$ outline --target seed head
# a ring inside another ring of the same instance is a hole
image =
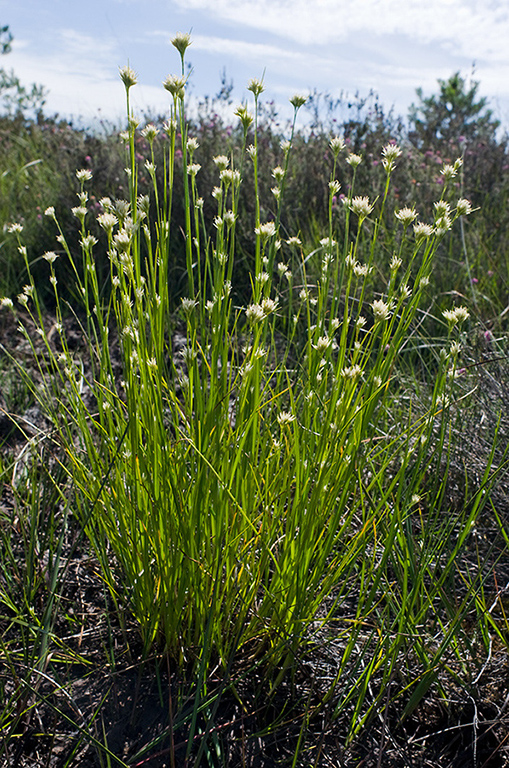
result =
[[[264,297],[261,303],[261,306],[265,316],[267,316],[272,313],[276,311],[278,303],[277,298],[276,300],[270,299],[272,298]]]
[[[73,207],[71,210],[74,216],[75,215],[82,223],[87,213],[87,208],[82,206],[76,206],[78,207]]]

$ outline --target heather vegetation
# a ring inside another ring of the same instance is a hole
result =
[[[385,112],[375,97],[349,104],[318,95],[292,97],[293,119],[286,125],[264,101],[264,83],[253,79],[231,122],[222,117],[230,88],[189,114],[186,99],[187,34],[175,36],[182,73],[165,79],[171,117],[144,121],[129,108],[137,77],[128,66],[119,71],[127,99],[127,126],[91,134],[42,113],[28,119],[22,108],[0,119],[2,401],[0,466],[4,487],[0,517],[0,692],[0,754],[6,765],[37,766],[383,766],[502,766],[506,749],[508,636],[505,596],[509,579],[506,459],[509,427],[504,407],[509,390],[505,332],[509,262],[506,243],[507,142],[483,98],[458,74],[440,83],[438,95],[418,98],[406,123]]]

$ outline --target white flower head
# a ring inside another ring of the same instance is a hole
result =
[[[421,222],[417,222],[413,227],[416,240],[421,241],[430,237],[433,233],[433,228],[431,225]]]
[[[402,223],[405,228],[412,224],[417,217],[417,212],[412,208],[408,207],[404,207],[395,211],[395,217]]]
[[[362,157],[360,155],[353,153],[351,153],[347,156],[346,161],[351,167],[355,169],[356,168],[360,165],[362,161]]]
[[[450,210],[450,204],[444,200],[440,200],[434,203],[435,213],[436,211],[436,217],[439,218],[449,214]]]
[[[469,317],[469,313],[466,307],[460,306],[453,309],[444,310],[442,314],[448,323],[451,328],[457,324],[465,321]]]
[[[359,218],[363,219],[367,217],[372,212],[374,205],[370,203],[368,196],[357,196],[352,199],[350,206],[353,213],[355,213]]]
[[[357,364],[349,367],[344,367],[341,371],[341,375],[345,378],[349,379],[354,380],[362,375],[362,371],[361,367]]]
[[[289,99],[290,103],[296,110],[303,106],[306,102],[307,101],[307,97],[300,94],[295,94]]]
[[[163,83],[164,88],[175,98],[183,98],[186,83],[186,79],[183,77],[175,75],[168,75]]]
[[[271,237],[273,237],[276,233],[276,229],[274,221],[270,221],[260,225],[255,228],[255,234],[261,237],[264,241]]]
[[[107,234],[111,234],[112,231],[115,225],[118,224],[118,220],[116,216],[112,213],[106,213],[100,214],[97,218],[97,222],[101,227]]]
[[[283,428],[287,426],[296,419],[295,415],[290,412],[286,411],[281,411],[277,416],[277,421],[280,427]]]
[[[280,184],[283,179],[285,174],[284,169],[279,166],[278,166],[273,169],[272,174],[272,175],[278,184]]]
[[[456,211],[458,216],[462,216],[469,215],[472,211],[472,206],[469,200],[463,198],[458,200],[456,207]]]
[[[137,76],[134,70],[128,66],[125,66],[119,69],[119,73],[122,81],[127,91],[128,90],[137,83]]]
[[[380,299],[378,300],[374,300],[371,305],[372,306],[375,322],[383,321],[388,319],[390,315],[389,305],[385,302]]]
[[[151,143],[152,143],[158,134],[159,132],[157,128],[153,123],[148,123],[141,131],[141,136]]]
[[[171,43],[178,51],[183,58],[186,49],[191,45],[190,33],[183,33],[179,32],[171,39]]]
[[[90,170],[86,169],[79,169],[81,170],[76,170],[76,176],[78,180],[78,181],[83,182],[90,181],[92,178],[92,174]]]
[[[249,82],[247,88],[250,92],[251,91],[254,95],[256,99],[265,89],[262,81],[256,78],[252,78]]]
[[[227,169],[229,164],[229,159],[227,156],[223,155],[218,155],[213,158],[213,161],[219,171],[222,171]]]
[[[322,336],[317,339],[316,344],[312,344],[312,347],[321,354],[322,354],[328,349],[331,344],[332,340],[329,336]]]
[[[402,153],[400,147],[394,143],[389,143],[383,148],[382,153],[382,163],[387,172],[389,172],[393,170],[395,166],[395,161]]]
[[[188,315],[192,312],[196,305],[196,301],[192,299],[187,297],[183,297],[181,300],[181,306],[184,313],[184,314]]]
[[[224,221],[228,228],[232,227],[235,222],[236,217],[233,211],[229,210],[225,212],[224,217]]]
[[[329,143],[329,145],[336,158],[340,151],[344,149],[345,145],[344,139],[338,136],[332,138]]]
[[[259,322],[264,319],[265,315],[263,308],[260,304],[252,304],[247,307],[246,312],[246,318],[249,323],[253,324]]]
[[[354,274],[358,277],[365,277],[372,271],[372,267],[367,264],[363,264],[356,262],[353,267]]]
[[[435,232],[437,236],[441,236],[451,229],[452,225],[452,221],[449,215],[444,215],[438,219],[435,223]]]

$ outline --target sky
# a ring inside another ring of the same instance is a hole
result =
[[[509,0],[85,0],[0,0],[0,27],[8,24],[14,37],[11,53],[0,58],[0,66],[13,70],[24,84],[41,83],[48,90],[45,111],[88,125],[101,120],[120,122],[125,114],[125,92],[117,71],[127,63],[138,73],[138,85],[131,91],[134,111],[167,114],[170,98],[161,83],[168,74],[180,74],[180,58],[169,42],[177,32],[191,32],[192,44],[186,55],[192,67],[189,90],[192,99],[213,96],[220,90],[222,73],[233,82],[235,105],[251,96],[245,89],[250,78],[263,78],[266,89],[263,98],[275,101],[284,116],[290,96],[317,91],[348,99],[357,93],[362,97],[376,91],[385,109],[405,118],[420,86],[426,96],[437,91],[437,81],[458,72],[480,82],[479,94],[487,97],[496,117],[509,127]]]

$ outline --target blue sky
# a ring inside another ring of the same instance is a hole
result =
[[[12,53],[0,59],[0,65],[13,69],[24,83],[38,82],[49,90],[46,112],[83,119],[86,123],[97,117],[119,120],[124,113],[124,93],[117,69],[128,62],[139,75],[139,84],[132,92],[135,110],[151,108],[165,114],[169,101],[161,83],[169,73],[179,73],[179,57],[168,41],[177,31],[191,32],[193,43],[187,53],[193,69],[191,94],[195,97],[212,96],[219,90],[222,70],[234,82],[236,103],[248,97],[245,87],[250,78],[264,76],[267,97],[285,105],[292,94],[313,91],[367,95],[373,88],[387,109],[394,105],[396,113],[405,116],[419,85],[427,93],[435,92],[437,78],[447,78],[456,70],[469,77],[475,64],[474,78],[481,82],[480,93],[488,97],[496,116],[509,126],[509,0],[271,0],[34,0],[0,0],[0,25],[8,24],[15,38]]]

